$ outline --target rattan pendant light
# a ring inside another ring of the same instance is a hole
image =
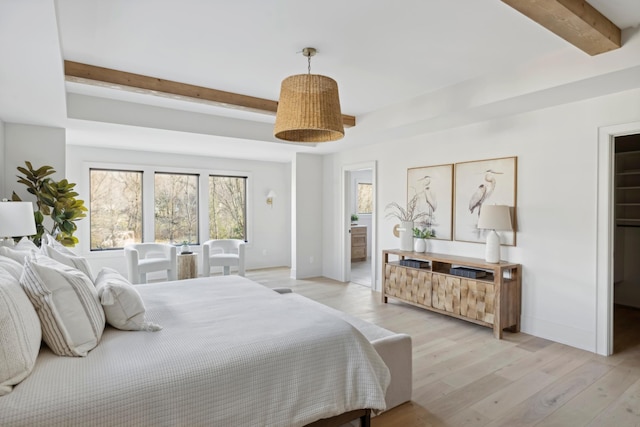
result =
[[[288,77],[282,81],[274,131],[274,136],[279,139],[292,142],[306,142],[313,143],[334,141],[340,139],[344,136],[344,129],[336,81],[326,76],[311,74],[310,69],[310,59],[317,53],[315,48],[305,48],[302,52],[308,59],[308,74],[295,75]]]

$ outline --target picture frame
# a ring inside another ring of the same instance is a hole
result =
[[[514,231],[500,231],[501,245],[510,246],[516,246],[515,216],[517,200],[517,157],[508,157],[456,163],[454,169],[455,190],[454,195],[454,241],[485,243],[487,230],[477,229],[477,223],[482,204],[489,204],[506,205],[511,207]]]
[[[407,202],[417,195],[416,212],[427,212],[427,220],[416,224],[416,227],[424,226],[436,234],[431,239],[451,240],[453,233],[453,164],[408,168],[407,173]]]

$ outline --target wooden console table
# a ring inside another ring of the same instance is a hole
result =
[[[481,259],[433,253],[420,253],[397,250],[383,250],[382,269],[383,284],[382,289],[382,300],[385,304],[389,297],[426,309],[492,328],[495,337],[501,340],[505,327],[514,332],[520,332],[521,296],[521,265],[502,261],[496,264],[488,263]],[[458,266],[485,271],[487,276],[476,278],[468,278],[450,274],[450,269]],[[417,268],[399,265],[400,260],[411,259],[421,261],[429,261],[427,265]],[[389,260],[390,255],[394,256],[397,260]]]

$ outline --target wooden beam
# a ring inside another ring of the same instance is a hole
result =
[[[271,114],[276,114],[278,102],[276,101],[213,89],[121,71],[65,60],[65,73],[67,80],[104,85],[119,88],[133,88],[140,92],[168,94],[180,98],[195,99],[208,102],[227,107],[233,107]],[[342,115],[345,128],[355,126],[355,116]]]
[[[580,49],[592,56],[613,50],[621,47],[621,30],[608,19],[584,0],[502,0],[502,1]]]

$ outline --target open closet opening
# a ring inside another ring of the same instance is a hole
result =
[[[638,256],[640,252],[640,134],[614,137],[614,182],[615,226],[613,264],[614,269],[613,304],[613,354],[632,349],[640,349],[640,264]]]

